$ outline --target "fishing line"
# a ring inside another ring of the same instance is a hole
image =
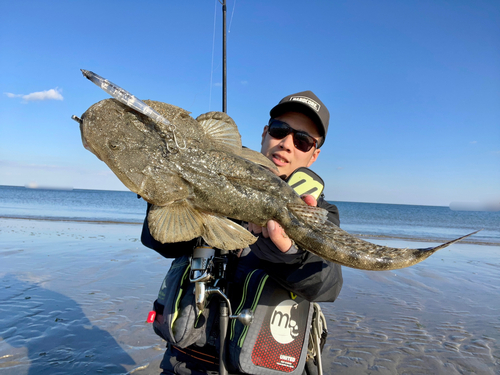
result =
[[[233,4],[233,7],[230,21],[228,29],[228,33],[230,33],[232,21],[233,20],[234,12],[235,8],[236,0],[235,0]]]

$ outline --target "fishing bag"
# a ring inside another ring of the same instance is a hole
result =
[[[234,372],[258,375],[278,375],[284,372],[295,375],[302,375],[307,357],[309,337],[313,312],[313,304],[304,299],[289,292],[262,270],[254,270],[247,275],[243,284],[231,284],[231,305],[235,315],[246,309],[251,309],[254,316],[253,321],[248,327],[235,319],[230,320],[227,335],[225,357],[229,372]],[[155,305],[156,314],[164,317],[154,321],[153,326],[155,333],[178,348],[185,348],[193,344],[201,347],[209,343],[214,344],[211,334],[218,315],[218,299],[213,301],[201,312],[197,309],[194,294],[194,283],[189,282],[190,265],[190,257],[184,256],[174,260],[162,284]]]
[[[190,258],[187,256],[182,256],[174,260],[167,274],[164,279],[154,306],[155,312],[162,315],[164,319],[156,319],[153,323],[154,332],[170,343],[180,348],[184,348],[194,344],[200,346],[204,346],[207,342],[209,333],[206,327],[208,323],[213,321],[216,311],[210,305],[201,312],[196,305],[194,291],[195,284],[190,282],[189,276],[190,270]]]
[[[247,275],[244,285],[238,291],[230,293],[238,298],[232,297],[233,314],[238,314],[244,309],[251,309],[254,314],[253,322],[247,327],[237,320],[231,320],[228,332],[228,349],[226,353],[226,360],[229,371],[237,371],[248,374],[261,375],[277,375],[285,372],[291,374],[302,374],[307,356],[308,341],[313,311],[312,304],[306,300],[287,291],[262,270],[254,270]]]

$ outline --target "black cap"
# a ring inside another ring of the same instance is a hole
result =
[[[321,143],[318,147],[322,146],[325,140],[328,128],[330,115],[328,110],[318,97],[311,91],[305,91],[287,96],[280,101],[278,105],[271,109],[270,114],[271,118],[275,118],[287,112],[297,112],[302,113],[309,117],[315,123],[322,138]]]

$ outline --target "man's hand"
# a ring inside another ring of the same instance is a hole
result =
[[[248,223],[248,230],[255,234],[259,234],[262,233],[263,237],[272,239],[271,240],[281,252],[285,253],[291,248],[292,244],[292,240],[288,236],[280,225],[274,220],[269,220],[266,227],[261,227],[257,225],[252,223]],[[304,202],[310,206],[317,206],[317,202],[315,198],[310,195],[304,195],[301,197],[304,201]]]

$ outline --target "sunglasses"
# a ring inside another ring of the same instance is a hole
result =
[[[305,132],[296,130],[291,127],[285,122],[274,119],[270,119],[268,126],[268,134],[272,137],[276,139],[283,139],[291,133],[293,133],[293,141],[295,148],[303,152],[308,152],[312,147],[316,147],[317,140]]]

